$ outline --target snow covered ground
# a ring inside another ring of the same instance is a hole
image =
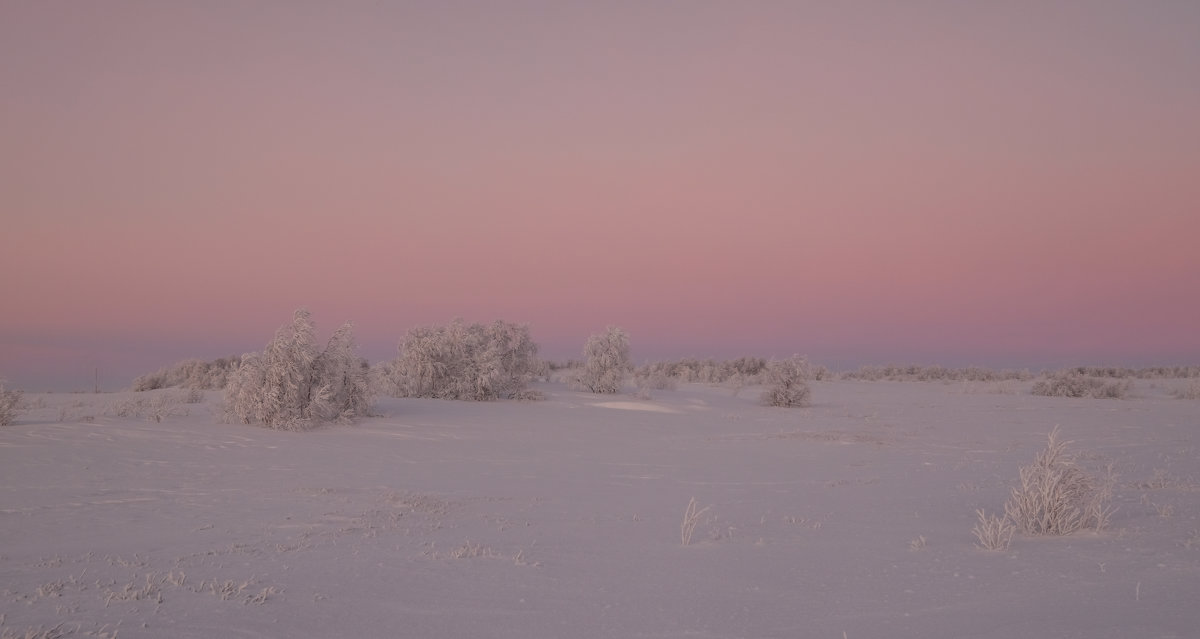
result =
[[[1200,637],[1200,401],[1171,398],[1179,380],[1138,381],[1130,400],[1031,397],[1028,383],[816,382],[810,409],[767,408],[757,403],[758,390],[688,385],[644,399],[575,393],[558,384],[540,384],[547,401],[474,403],[381,398],[376,417],[301,434],[219,422],[219,392],[187,404],[183,390],[114,394],[33,394],[15,425],[0,429],[0,625],[2,636],[215,637],[749,637],[856,639],[872,637]],[[1016,537],[1007,552],[981,551],[971,531],[979,508],[1000,512],[1020,466],[1031,462],[1056,424],[1086,467],[1117,472],[1111,527],[1057,538]],[[692,498],[702,511],[688,545],[683,545],[682,516]]]

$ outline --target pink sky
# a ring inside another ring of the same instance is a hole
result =
[[[1029,366],[1200,363],[1200,4],[1188,2],[840,3],[18,2],[0,2],[0,376],[35,390],[89,388],[96,367],[110,389],[185,357],[209,358],[259,349],[299,305],[312,309],[322,335],[352,319],[365,357],[387,359],[408,327],[453,319],[526,321],[550,358],[577,357],[588,334],[613,324],[631,332],[635,358],[805,354],[838,367],[877,362]]]

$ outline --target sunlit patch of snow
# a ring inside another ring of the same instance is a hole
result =
[[[601,402],[589,404],[593,406],[608,408],[666,413],[679,413],[680,411],[669,407],[643,402],[619,401]]]

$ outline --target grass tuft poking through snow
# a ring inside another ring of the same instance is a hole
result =
[[[681,525],[681,539],[682,545],[686,546],[690,544],[694,530],[698,523],[701,516],[710,509],[709,505],[699,510],[695,498],[693,497],[686,508]]]
[[[1003,551],[1008,549],[1016,527],[1004,516],[989,515],[982,509],[977,509],[978,521],[972,531],[976,537],[980,548],[991,551]]]

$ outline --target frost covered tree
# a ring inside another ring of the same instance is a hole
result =
[[[771,406],[794,407],[809,406],[811,393],[807,380],[811,375],[809,363],[804,357],[794,356],[787,359],[769,362],[765,370],[765,383],[767,387],[762,396],[763,402]]]
[[[310,313],[303,308],[295,312],[292,322],[280,328],[263,352],[243,355],[240,367],[229,377],[226,388],[226,414],[248,424],[258,422],[267,427],[290,430],[307,429],[322,421],[346,421],[366,414],[370,399],[368,367],[357,355],[351,324],[346,324],[336,331],[323,351],[318,349]]]
[[[482,355],[479,359],[485,377],[490,380],[498,397],[511,398],[529,397],[528,384],[544,372],[545,366],[537,356],[539,347],[532,339],[528,325],[522,325],[496,320],[485,331],[486,340]]]
[[[591,335],[586,342],[583,351],[585,360],[583,369],[573,381],[572,386],[593,392],[611,394],[619,392],[625,379],[633,370],[630,355],[630,340],[628,334],[620,328],[609,326],[605,332]]]
[[[319,409],[323,418],[345,421],[368,414],[372,395],[370,380],[370,368],[366,360],[358,356],[352,325],[347,322],[334,332],[322,353],[316,358],[315,365],[319,375],[319,382],[326,391],[327,399]]]
[[[388,373],[396,396],[482,401],[523,396],[529,383],[541,371],[542,365],[537,357],[538,347],[531,337],[528,326],[496,320],[491,325],[465,324],[459,318],[446,325],[418,327],[410,330],[400,343],[398,356],[389,367]]]

